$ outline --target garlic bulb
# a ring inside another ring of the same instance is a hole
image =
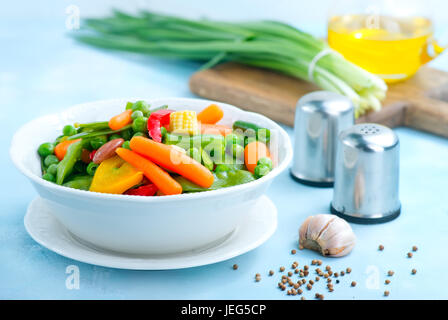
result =
[[[309,217],[304,221],[299,230],[299,248],[301,249],[306,248],[320,252],[324,256],[340,257],[349,253],[354,247],[356,240],[354,233],[350,225],[343,219],[331,214],[317,214],[319,215]]]

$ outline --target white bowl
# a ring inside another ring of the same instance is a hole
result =
[[[13,138],[10,151],[11,158],[18,169],[28,178],[41,197],[47,201],[55,217],[75,236],[95,246],[114,251],[135,254],[164,254],[182,252],[209,246],[223,239],[233,231],[241,220],[250,212],[254,204],[264,193],[275,177],[286,169],[292,157],[291,142],[286,132],[274,122],[259,114],[244,111],[233,106],[222,103],[197,99],[169,98],[156,100],[144,99],[154,107],[167,104],[170,109],[179,110],[187,109],[199,111],[212,103],[217,103],[224,111],[225,116],[221,123],[231,125],[234,120],[249,121],[270,129],[272,133],[271,141],[279,147],[272,150],[275,167],[267,176],[250,183],[208,192],[157,197],[145,197],[105,194],[78,190],[60,186],[42,179],[39,158],[36,150],[41,143],[54,140],[60,133],[64,125],[76,122],[87,122],[105,120],[122,111],[127,101],[134,101],[138,99],[117,99],[93,102],[74,106],[60,113],[46,116],[33,120],[20,128]]]

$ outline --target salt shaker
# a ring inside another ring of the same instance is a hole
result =
[[[294,133],[295,139],[293,164],[291,170],[291,175],[297,180],[303,184],[320,187],[332,187],[334,180],[334,169],[337,141],[338,136],[340,132],[354,125],[354,108],[351,100],[346,97],[336,93],[325,91],[315,91],[304,96],[297,102],[294,127]]]

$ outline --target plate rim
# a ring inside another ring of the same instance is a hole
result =
[[[33,207],[39,201],[44,199],[39,196],[32,200],[28,206],[24,219],[24,227],[30,237],[41,246],[63,257],[84,263],[92,265],[116,269],[131,270],[145,270],[149,271],[164,270],[177,270],[204,266],[213,264],[231,259],[251,251],[265,243],[275,232],[278,226],[278,212],[277,208],[271,199],[266,195],[262,195],[257,202],[258,203],[265,201],[269,209],[267,214],[273,223],[269,224],[263,232],[257,238],[238,250],[232,250],[218,257],[212,257],[208,259],[203,257],[198,257],[202,261],[195,264],[195,256],[202,254],[206,251],[214,252],[214,249],[234,240],[235,236],[240,232],[240,226],[256,221],[258,219],[253,219],[254,215],[241,222],[228,238],[216,245],[199,252],[185,255],[182,257],[189,258],[187,262],[179,264],[175,266],[176,262],[167,262],[165,267],[158,266],[150,267],[150,257],[140,256],[131,257],[113,256],[113,252],[107,251],[102,252],[96,248],[92,248],[100,254],[106,254],[108,258],[112,258],[119,259],[115,262],[101,260],[105,258],[95,261],[89,256],[86,258],[75,252],[72,256],[59,246],[45,240],[39,237],[39,233],[34,230],[30,221],[32,214]],[[57,218],[50,214],[52,219],[59,224],[62,231],[67,233],[72,243],[76,243],[81,249],[87,246],[81,243],[71,236],[70,232],[57,220]],[[92,250],[89,254],[95,254]],[[130,261],[127,259],[133,259],[136,261]],[[170,259],[174,256],[170,254]],[[163,261],[162,257],[159,261]],[[140,261],[138,264],[136,260]]]

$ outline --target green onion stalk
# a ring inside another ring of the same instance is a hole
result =
[[[84,19],[82,29],[73,35],[78,41],[99,48],[124,51],[175,59],[185,59],[205,62],[201,69],[209,68],[219,63],[230,61],[273,70],[314,83],[323,89],[339,93],[350,98],[354,102],[356,118],[370,110],[379,110],[388,88],[382,79],[344,59],[339,53],[332,51],[324,41],[286,24],[273,21],[260,21],[236,23],[201,20],[193,20],[141,11],[136,16],[115,10],[110,17]],[[324,50],[330,50],[316,61],[315,57]],[[312,63],[313,67],[311,76],[309,68]]]

